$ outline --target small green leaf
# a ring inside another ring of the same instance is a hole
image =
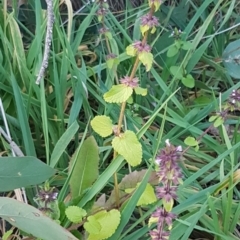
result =
[[[151,204],[157,201],[156,195],[155,194],[154,189],[148,182],[146,188],[147,189],[145,189],[140,198],[138,201],[137,206],[142,206]],[[130,193],[134,191],[140,184],[141,183],[138,183],[136,188],[132,188],[126,189],[125,190],[126,193]]]
[[[85,230],[89,233],[88,240],[99,240],[106,239],[113,235],[113,234],[116,230],[120,222],[120,213],[118,210],[114,209],[108,212],[104,210],[99,212],[92,216],[88,217],[87,221],[84,225]]]
[[[132,95],[133,91],[133,89],[131,87],[127,86],[124,84],[121,84],[117,85],[113,85],[111,89],[103,95],[105,101],[111,103],[121,103],[127,101],[130,96]]]
[[[188,41],[184,42],[182,42],[182,44],[181,48],[184,50],[188,50],[192,49],[192,43]]]
[[[159,9],[161,4],[161,1],[152,1],[148,0],[149,7],[152,8],[152,5],[154,5],[154,10],[156,13]]]
[[[129,45],[126,49],[126,51],[127,55],[132,56],[136,56],[137,52],[133,45]]]
[[[13,232],[13,230],[8,230],[10,231],[6,231],[2,237],[2,240],[8,240],[11,235]]]
[[[144,36],[144,34],[151,28],[147,25],[140,25],[140,30],[143,36]]]
[[[172,57],[176,55],[179,51],[179,49],[175,46],[177,45],[173,45],[168,49],[167,53],[167,57]]]
[[[213,115],[215,116],[211,116],[209,119],[209,122],[211,122],[215,121],[218,116],[217,115]]]
[[[224,119],[222,117],[218,117],[214,122],[214,124],[213,124],[215,128],[219,127],[220,126],[224,123]]]
[[[175,41],[175,45],[178,50],[180,49],[182,45],[182,41],[179,39]]]
[[[106,62],[108,68],[111,69],[114,67],[118,67],[116,66],[120,63],[119,62],[118,58],[109,58]]]
[[[194,149],[197,153],[199,149],[199,145],[198,145],[194,148]]]
[[[97,116],[93,118],[94,119],[90,121],[92,122],[90,123],[94,131],[100,135],[100,136],[105,137],[106,137],[112,134],[113,130],[112,131],[113,126],[111,118],[103,115],[104,116]]]
[[[141,163],[142,155],[142,147],[136,136],[134,132],[127,130],[127,131],[119,136],[114,138],[112,142],[112,145],[115,151],[116,151],[125,158],[128,163],[132,166],[136,166]]]
[[[86,219],[89,221],[85,223],[84,226],[85,230],[93,235],[98,234],[99,234],[101,230],[101,226],[100,224],[95,217],[96,216],[90,216]]]
[[[147,89],[139,87],[135,87],[137,88],[134,88],[135,93],[138,95],[146,96],[147,94]]]
[[[79,207],[75,206],[69,206],[65,211],[65,213],[67,217],[70,221],[74,223],[78,223],[82,222],[82,218],[86,216],[87,214],[87,212],[83,209]]]
[[[163,204],[164,208],[167,212],[171,212],[173,207],[174,201],[172,198],[168,201],[167,201],[164,199],[162,199]]]
[[[170,69],[171,74],[177,78],[178,79],[182,79],[183,77],[183,69],[182,69],[178,66],[171,66]]]
[[[184,141],[185,144],[189,146],[197,146],[198,145],[198,141],[193,137],[187,137]]]
[[[191,77],[193,76],[189,74],[185,77],[184,77],[181,79],[183,84],[184,85],[189,88],[193,88],[195,85],[195,81],[193,77]]]
[[[139,59],[146,68],[147,73],[150,69],[151,69],[153,61],[153,57],[152,53],[148,52],[141,52],[141,54],[140,52],[138,56],[139,58]]]

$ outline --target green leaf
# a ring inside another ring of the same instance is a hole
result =
[[[119,136],[114,138],[112,142],[112,145],[114,149],[115,150],[126,159],[127,162],[132,166],[136,166],[141,163],[142,155],[142,147],[136,136],[134,132],[128,130],[124,133],[123,133]]]
[[[118,67],[116,66],[120,63],[119,62],[118,58],[109,58],[106,62],[107,66],[109,69],[113,69],[113,67]]]
[[[105,34],[106,37],[110,40],[112,40],[113,36],[112,38],[112,35],[110,31],[107,31]]]
[[[138,95],[146,96],[147,94],[147,89],[139,87],[135,87],[137,88],[134,88],[135,93]]]
[[[55,170],[45,164],[40,160],[34,157],[0,157],[0,192],[8,191],[16,189],[16,188],[25,187],[32,185],[40,184],[55,174]]]
[[[148,182],[147,185],[139,200],[137,204],[137,206],[142,206],[151,204],[157,201],[156,195],[155,194],[154,189]],[[125,190],[126,193],[130,193],[134,191],[140,184],[141,183],[138,183],[136,188],[132,188],[126,189]]]
[[[167,57],[172,57],[176,55],[179,51],[179,49],[177,48],[175,44],[171,46],[170,47],[167,52]]]
[[[168,201],[165,200],[165,198],[163,199],[162,200],[164,208],[167,212],[171,212],[173,207],[174,201],[172,198]]]
[[[212,115],[209,119],[209,123],[210,122],[216,121],[214,120],[219,116],[215,115],[213,117]]]
[[[240,53],[240,39],[239,39],[235,41],[234,41],[227,45],[227,46],[223,53],[223,63],[229,75],[237,79],[240,79],[240,57],[239,59]]]
[[[140,25],[140,30],[142,34],[143,37],[145,33],[146,32],[151,28],[147,25]]]
[[[181,80],[183,84],[184,85],[189,88],[193,88],[195,85],[195,81],[193,77],[191,76],[193,75],[188,74],[187,76],[182,78]]]
[[[194,150],[197,152],[199,151],[199,145],[195,146]]]
[[[92,136],[88,138],[87,138],[82,145],[75,162],[74,168],[72,172],[72,175],[69,182],[71,190],[72,197],[74,198],[81,195],[82,192],[86,189],[92,186],[93,182],[97,179],[99,173],[98,170],[99,159],[98,148],[97,144],[94,138]],[[74,164],[73,163],[71,159],[70,165]]]
[[[95,132],[99,134],[100,136],[105,137],[106,137],[112,134],[113,130],[113,126],[111,118],[106,116],[97,116],[95,117],[94,117],[90,124]]]
[[[117,85],[113,85],[111,89],[103,95],[105,101],[111,103],[121,103],[127,101],[130,96],[132,95],[133,91],[133,89],[131,87],[127,86],[124,84],[121,84]]]
[[[139,171],[134,171],[124,176],[121,182],[119,183],[118,188],[120,189],[119,194],[119,198],[124,199],[126,198],[128,194],[127,194],[125,190],[128,189],[137,189],[137,188],[143,179],[147,171],[146,169]],[[107,201],[104,205],[106,208],[111,207],[114,203],[115,205],[116,194],[115,196],[116,192],[115,189],[113,189],[110,196]],[[149,179],[148,180],[149,184],[152,185],[159,185],[159,179],[157,175],[156,176],[156,172],[152,171]]]
[[[218,117],[214,122],[214,124],[213,124],[215,128],[219,127],[220,126],[224,123],[224,119],[222,117]]]
[[[9,238],[13,232],[13,230],[8,230],[10,231],[6,231],[2,237],[2,240],[7,240],[11,238]]]
[[[126,49],[126,51],[127,55],[132,56],[136,56],[137,51],[136,50],[133,45],[129,45]]]
[[[11,198],[4,197],[0,197],[0,217],[8,222],[12,225],[27,233],[31,234],[36,237],[46,240],[78,240],[72,234],[62,227],[57,223],[46,216],[39,210],[31,206]]]
[[[192,43],[188,41],[184,42],[183,40],[181,48],[184,50],[186,50],[186,51],[191,49],[192,47]]]
[[[101,225],[95,217],[96,216],[90,216],[86,219],[89,221],[85,223],[84,226],[85,230],[93,235],[99,234],[101,230]]]
[[[84,227],[89,234],[88,239],[89,240],[99,240],[106,239],[113,235],[113,234],[117,228],[120,222],[120,218],[121,216],[119,211],[115,209],[112,210],[108,212],[104,210],[99,212],[92,216],[88,217],[87,221],[84,225]]]
[[[139,59],[146,68],[147,73],[151,68],[153,63],[153,57],[152,53],[148,52],[141,52],[140,54],[139,52],[139,56],[138,54]]]
[[[58,141],[55,146],[51,156],[50,162],[50,166],[54,168],[56,165],[59,159],[65,150],[72,139],[76,133],[78,131],[79,127],[78,123],[75,121],[64,133]]]
[[[79,207],[75,206],[69,206],[65,211],[65,213],[67,217],[70,221],[74,223],[78,223],[82,222],[82,218],[86,216],[87,214],[87,212],[83,209]]]
[[[183,69],[182,69],[178,66],[171,66],[170,69],[171,74],[174,76],[176,77],[174,78],[181,79],[183,78]]]
[[[198,141],[193,137],[187,137],[184,141],[185,144],[189,146],[197,146],[198,145]]]

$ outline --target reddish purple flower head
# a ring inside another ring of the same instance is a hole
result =
[[[146,26],[150,27],[148,28],[152,28],[160,25],[159,24],[158,18],[149,13],[141,17],[141,25]]]
[[[137,77],[130,79],[130,78],[129,76],[125,76],[125,77],[120,79],[120,83],[130,87],[133,88],[138,87],[138,81],[139,81]]]
[[[138,53],[145,52],[150,52],[151,50],[151,46],[145,43],[144,45],[141,41],[136,41],[133,43],[133,47],[137,50]]]

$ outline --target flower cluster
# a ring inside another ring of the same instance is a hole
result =
[[[176,218],[176,215],[171,212],[174,202],[177,198],[177,187],[181,182],[182,175],[181,170],[179,166],[179,162],[182,150],[181,146],[176,147],[170,144],[168,139],[166,141],[166,147],[160,151],[159,155],[156,157],[157,171],[157,176],[159,177],[159,181],[163,184],[156,188],[157,197],[163,201],[163,208],[159,208],[151,215],[150,223],[155,222],[157,223],[157,228],[152,231],[150,231],[150,235],[153,240],[165,240],[169,238],[170,232],[165,230],[166,225],[170,230],[172,225],[172,220]]]
[[[129,76],[125,76],[125,77],[120,79],[120,83],[130,87],[133,88],[134,88],[138,87],[138,83],[139,79],[136,77],[135,76],[132,80]]]
[[[98,12],[97,10],[98,21],[101,22],[103,21],[104,17],[107,13],[109,8],[109,6],[107,2],[107,0],[97,0],[97,2],[99,5]]]
[[[149,30],[152,29],[151,32],[152,33],[154,33],[156,31],[156,27],[159,26],[159,22],[157,18],[151,14],[149,13],[141,17],[141,20],[140,29],[143,35]]]
[[[236,109],[239,109],[240,105],[240,90],[233,90],[229,97],[228,102],[230,105]]]

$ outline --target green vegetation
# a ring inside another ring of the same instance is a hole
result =
[[[98,0],[79,5],[74,1],[41,0],[13,1],[1,0],[0,5],[0,191],[0,235],[3,240],[16,239],[72,240],[77,239],[99,240],[104,239],[117,240],[153,239],[186,240],[190,239],[231,240],[240,239],[240,194],[238,184],[240,180],[239,164],[240,150],[239,114],[240,108],[240,57],[239,22],[240,2],[235,0],[198,0],[166,1],[162,4],[160,0],[132,1],[106,1]]]

